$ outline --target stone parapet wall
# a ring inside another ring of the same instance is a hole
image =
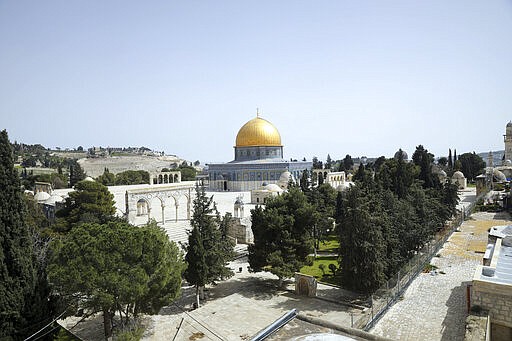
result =
[[[485,281],[473,280],[472,297],[472,304],[480,306],[483,309],[489,311],[492,323],[498,324],[512,328],[512,286],[510,285]]]

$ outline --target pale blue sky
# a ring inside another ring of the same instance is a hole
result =
[[[47,1],[0,0],[0,127],[8,130],[11,139],[53,147],[102,146],[145,146],[193,160],[210,161],[230,161],[233,157],[233,147],[237,130],[255,115],[256,108],[280,130],[286,158],[341,157],[348,153],[354,156],[391,156],[400,146],[411,155],[416,145],[422,144],[439,157],[455,147],[458,153],[502,149],[506,122],[512,119],[512,1],[447,1],[341,1],[220,1],[78,1]]]

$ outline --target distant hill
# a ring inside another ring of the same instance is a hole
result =
[[[493,155],[493,162],[494,166],[499,165],[501,165],[505,152],[504,150],[499,150],[497,151],[492,151]],[[489,152],[479,152],[481,153],[477,153],[486,163],[487,165],[487,161]]]
[[[184,160],[174,156],[160,156],[158,157],[154,156],[135,155],[131,156],[118,156],[95,158],[83,158],[78,161],[81,166],[88,176],[95,178],[102,174],[107,167],[111,173],[116,174],[128,170],[144,170],[150,172],[160,170],[163,168],[173,168],[180,165]]]

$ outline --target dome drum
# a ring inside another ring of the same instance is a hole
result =
[[[235,161],[246,161],[264,159],[282,159],[283,153],[283,146],[255,146],[253,147],[235,147]]]

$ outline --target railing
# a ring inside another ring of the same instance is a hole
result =
[[[470,216],[478,200],[466,206],[454,216],[450,222],[448,227],[437,233],[433,239],[417,252],[417,254],[406,263],[397,274],[390,279],[370,297],[368,313],[362,316],[354,323],[353,327],[357,328],[361,328],[368,332],[385,313],[402,295],[411,283],[423,270],[430,262],[432,258],[440,249],[450,236],[463,222],[466,218]]]

